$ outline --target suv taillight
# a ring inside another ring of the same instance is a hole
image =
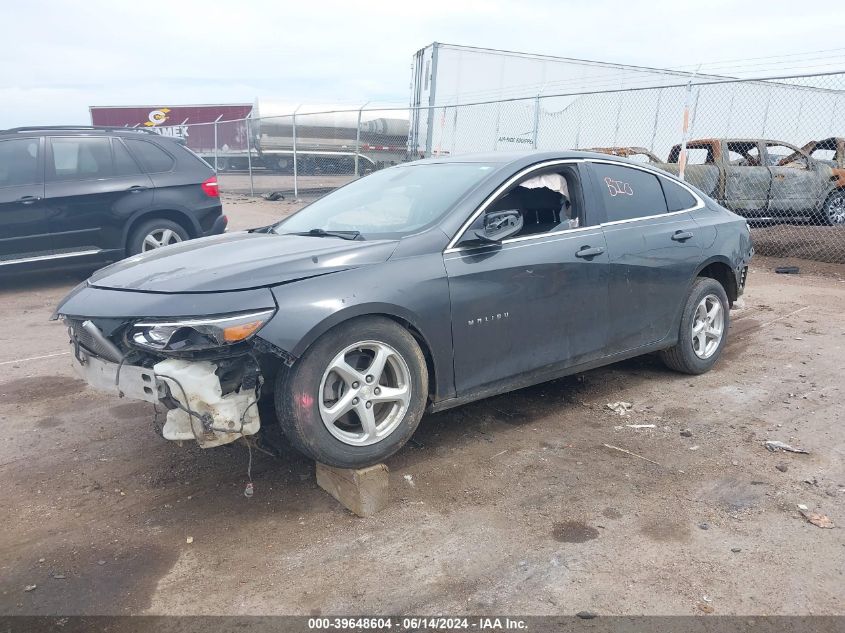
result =
[[[210,197],[219,197],[219,192],[217,178],[215,174],[206,180],[200,185],[202,189],[205,194]]]

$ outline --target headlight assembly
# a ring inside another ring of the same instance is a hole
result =
[[[218,348],[234,344],[247,340],[269,321],[275,311],[270,309],[219,317],[174,319],[158,321],[150,320],[135,323],[130,330],[129,336],[131,343],[137,346],[155,351],[168,352],[197,351]]]

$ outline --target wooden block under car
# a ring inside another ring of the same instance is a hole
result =
[[[316,463],[316,476],[318,485],[331,495],[352,512],[361,517],[371,516],[386,507],[388,503],[388,467],[384,464],[379,464],[361,469],[344,469],[332,467]]]

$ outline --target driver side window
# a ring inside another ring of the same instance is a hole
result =
[[[497,198],[474,222],[465,234],[463,241],[471,241],[475,230],[483,230],[486,217],[505,212],[517,212],[522,220],[522,227],[507,239],[560,231],[583,226],[583,214],[579,182],[576,169],[568,166],[537,170],[525,176]]]

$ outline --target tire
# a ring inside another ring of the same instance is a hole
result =
[[[825,201],[818,215],[819,223],[829,226],[841,226],[845,225],[845,191],[837,190],[831,193]]]
[[[729,303],[724,287],[717,281],[711,278],[698,277],[693,284],[687,297],[680,322],[678,340],[675,346],[660,352],[662,360],[669,368],[683,373],[697,375],[709,371],[719,358],[726,342],[730,322]],[[712,309],[714,315],[712,321],[705,318],[705,326],[701,328],[702,304],[709,316]],[[717,302],[719,306],[720,328],[715,308]],[[694,327],[702,331],[697,335],[693,332]],[[717,329],[719,333],[717,341],[716,336]],[[705,341],[702,345],[702,335]]]
[[[144,222],[133,231],[127,243],[127,250],[129,255],[134,255],[167,245],[184,241],[190,239],[188,232],[176,222],[161,217]],[[167,239],[167,244],[162,244],[158,247],[152,247],[148,239],[159,241]]]
[[[385,317],[360,317],[341,324],[321,336],[290,370],[280,371],[276,381],[275,402],[277,416],[285,434],[299,451],[323,464],[344,468],[359,468],[379,463],[400,449],[416,430],[426,406],[428,390],[428,375],[423,353],[413,336],[403,327]],[[384,353],[383,372],[378,376],[368,374],[379,350]],[[355,371],[349,372],[345,367],[339,374],[340,358]],[[372,416],[368,432],[359,411],[365,416]],[[368,376],[374,376],[368,384]]]

